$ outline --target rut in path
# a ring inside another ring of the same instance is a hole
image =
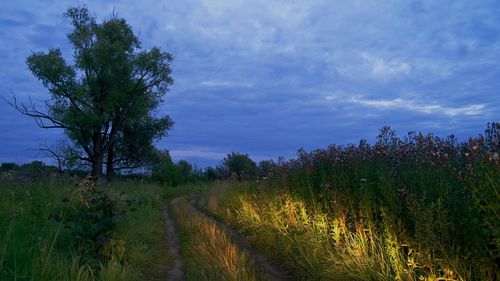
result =
[[[178,236],[173,222],[169,215],[168,210],[168,203],[163,209],[163,213],[165,221],[165,225],[169,241],[169,255],[174,261],[173,265],[168,272],[168,281],[180,281],[184,280],[184,275],[182,269],[183,264],[179,249],[180,249],[180,245]]]
[[[201,211],[197,208],[195,203],[198,198],[193,198],[189,201],[189,205],[196,213],[212,222],[225,231],[230,237],[239,247],[244,249],[248,252],[255,262],[270,279],[274,281],[284,281],[293,280],[290,274],[285,271],[272,263],[267,256],[263,254],[254,247],[251,244],[247,239],[238,234],[235,230],[223,223],[217,220]]]

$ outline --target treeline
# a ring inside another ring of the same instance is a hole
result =
[[[0,180],[7,181],[15,181],[19,182],[36,181],[43,179],[59,177],[60,173],[57,167],[53,166],[47,165],[41,161],[34,161],[30,163],[19,164],[7,162],[0,165]]]
[[[272,160],[267,160],[259,162],[258,164],[251,159],[248,154],[234,153],[228,154],[217,166],[213,167],[199,168],[185,160],[173,161],[168,150],[160,150],[154,149],[144,162],[143,166],[114,173],[114,179],[122,180],[137,179],[145,181],[157,182],[164,185],[175,186],[197,182],[205,182],[217,180],[225,180],[229,179],[238,181],[253,180],[263,177],[267,177],[271,171],[279,166]],[[86,165],[60,165],[59,161],[57,166],[48,165],[41,161],[32,161],[34,162],[24,164],[8,163],[2,163],[0,167],[0,179],[22,182],[35,181],[43,179],[57,179],[66,176],[71,176],[84,177],[92,171]]]
[[[268,177],[274,170],[278,168],[278,164],[271,160],[260,161],[258,164],[252,160],[248,154],[237,153],[233,152],[228,154],[216,167],[207,167],[204,169],[197,168],[185,160],[181,160],[174,164],[168,150],[158,151],[158,149],[147,163],[145,169],[147,177],[151,180],[172,186],[174,186],[199,181],[230,180],[240,181],[255,180]]]

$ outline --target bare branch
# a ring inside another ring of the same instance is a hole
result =
[[[53,128],[72,129],[72,128],[64,124],[60,121],[46,113],[39,111],[34,103],[29,96],[29,104],[22,103],[18,103],[17,99],[14,94],[11,102],[3,97],[1,98],[5,101],[13,108],[17,111],[24,115],[29,116],[35,119],[35,121],[40,128]],[[45,101],[45,104],[48,105],[48,101]]]
[[[55,151],[55,149],[46,145],[42,145],[42,143],[37,150],[44,152],[57,162],[59,171],[62,171],[63,169],[63,165],[65,160],[63,155]]]

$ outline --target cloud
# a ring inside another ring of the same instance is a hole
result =
[[[174,84],[158,114],[169,114],[176,123],[169,136],[158,143],[160,147],[169,149],[180,157],[215,160],[227,151],[243,152],[259,156],[293,156],[298,148],[314,149],[332,143],[356,142],[360,137],[373,138],[381,126],[387,124],[401,131],[420,130],[443,134],[456,133],[464,138],[481,132],[487,122],[499,118],[494,108],[500,108],[500,67],[498,63],[500,52],[500,3],[494,0],[476,1],[460,0],[449,3],[422,0],[408,1],[389,0],[375,1],[268,1],[177,0],[168,2],[146,0],[142,1],[91,1],[87,7],[101,19],[108,17],[114,10],[130,24],[141,39],[144,47],[158,46],[174,54],[173,71]],[[22,0],[5,4],[0,12],[0,53],[0,84],[23,97],[31,95],[38,99],[48,98],[48,93],[26,68],[24,60],[32,51],[45,51],[49,48],[59,46],[70,61],[72,51],[64,36],[71,27],[61,15],[68,6],[75,5],[70,1],[42,2]],[[40,138],[46,137],[49,142],[55,138],[38,135],[37,130],[13,116],[9,121],[0,122],[0,130],[9,129],[9,148],[2,148],[0,139],[0,155],[13,155],[9,149],[20,155],[30,155],[24,148],[37,146]]]
[[[171,150],[170,155],[175,159],[204,159],[204,162],[215,163],[222,161],[230,152],[223,152],[204,150]],[[278,156],[265,156],[261,155],[249,154],[251,159],[257,162],[265,160],[273,159],[277,160]],[[231,151],[233,152],[237,152],[239,151]]]
[[[410,74],[411,70],[411,65],[399,59],[393,59],[385,60],[382,58],[373,56],[363,52],[362,56],[368,64],[371,70],[371,74],[379,78],[389,78],[400,75],[406,75]]]
[[[204,87],[231,87],[252,88],[254,84],[250,83],[244,83],[229,81],[208,80],[207,80],[199,83],[199,86]]]
[[[227,154],[227,153],[218,152],[210,151],[188,150],[173,150],[171,151],[170,152],[171,156],[177,158],[184,158],[195,157],[208,159],[212,159],[219,160],[224,158]]]
[[[425,104],[410,100],[406,100],[399,98],[394,99],[390,100],[379,99],[373,100],[356,97],[352,97],[349,101],[350,102],[363,105],[365,106],[386,109],[404,109],[421,113],[430,114],[442,114],[450,116],[464,115],[468,116],[475,115],[479,115],[484,112],[485,104],[477,104],[458,107],[448,107],[437,104]]]

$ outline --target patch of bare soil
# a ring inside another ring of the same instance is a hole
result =
[[[163,208],[163,213],[165,221],[165,225],[169,243],[169,255],[173,262],[171,267],[168,271],[168,276],[167,281],[180,281],[184,279],[184,274],[182,270],[183,263],[182,259],[180,255],[180,244],[178,235],[175,229],[174,223],[170,216],[168,211],[168,207]]]

